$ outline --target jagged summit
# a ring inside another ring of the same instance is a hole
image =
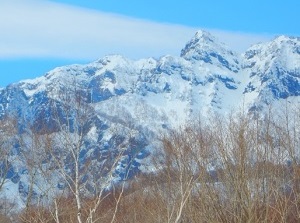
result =
[[[262,43],[254,45],[245,52],[243,56],[243,67],[247,75],[249,75],[248,85],[244,92],[247,97],[245,98],[252,98],[253,109],[261,108],[266,104],[270,104],[280,99],[285,99],[296,96],[300,96],[300,40],[299,38],[284,36],[279,36],[266,43]]]
[[[270,72],[277,68],[285,70],[295,70],[299,69],[300,65],[300,38],[284,36],[279,36],[274,39],[266,43],[262,43],[254,45],[247,50],[243,55],[245,64],[247,68],[253,69],[253,71],[258,72],[264,75],[266,72]]]
[[[196,54],[200,51],[211,51],[216,49],[214,48],[225,48],[225,45],[220,43],[212,34],[208,32],[203,30],[198,30],[200,31],[197,31],[193,38],[190,40],[182,50],[180,56],[182,57],[189,58],[193,53]]]
[[[209,42],[217,42],[217,40],[215,36],[214,36],[209,32],[205,30],[199,30],[195,33],[194,38],[194,39],[199,41],[206,42],[204,41]]]
[[[181,51],[180,56],[187,60],[194,62],[199,62],[199,61],[210,64],[217,64],[226,68],[231,71],[236,72],[240,69],[239,64],[239,56],[234,52],[228,48],[225,44],[221,42],[215,37],[207,31],[199,30],[194,36],[185,46]]]

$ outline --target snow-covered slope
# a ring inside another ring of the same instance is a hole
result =
[[[300,38],[283,36],[279,36],[272,41],[255,45],[248,49],[243,56],[243,67],[245,72],[249,79],[244,93],[247,100],[251,105],[251,109],[257,109],[261,110],[266,104],[270,104],[281,99],[286,99],[293,96],[299,96],[300,92]]]
[[[146,163],[156,138],[159,134],[192,120],[200,114],[207,115],[213,112],[222,113],[228,112],[243,105],[250,111],[262,111],[268,104],[291,98],[296,99],[300,94],[300,38],[280,36],[267,43],[263,43],[252,46],[242,56],[235,53],[209,33],[205,31],[198,31],[195,35],[182,49],[180,56],[167,55],[157,59],[150,58],[134,61],[119,55],[111,55],[85,65],[74,65],[59,67],[47,73],[43,76],[32,80],[25,80],[8,86],[0,90],[0,116],[7,114],[17,117],[21,134],[25,134],[28,125],[38,134],[50,133],[59,135],[60,125],[65,125],[68,118],[63,110],[67,108],[72,110],[70,117],[74,116],[76,110],[80,109],[77,98],[82,98],[92,114],[84,127],[84,146],[80,162],[93,161],[95,168],[101,168],[111,151],[122,151],[122,158],[115,172],[115,177],[121,179],[125,176],[132,176],[141,170]],[[26,198],[26,192],[28,173],[25,161],[20,158],[17,165],[12,164],[12,173],[9,177],[9,185],[15,184],[22,196]],[[14,156],[20,156],[20,146],[17,142]]]

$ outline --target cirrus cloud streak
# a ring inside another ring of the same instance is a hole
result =
[[[108,13],[46,1],[30,0],[9,0],[11,1],[0,0],[0,59],[11,58],[45,58],[49,57],[54,58],[77,59],[92,60],[108,54],[121,54],[132,58],[151,57],[149,56],[158,57],[166,54],[179,55],[181,49],[200,27],[190,27],[179,25],[161,23],[144,20]],[[218,30],[207,29],[232,48],[237,51],[241,52],[255,42],[268,40],[271,36],[240,33]]]

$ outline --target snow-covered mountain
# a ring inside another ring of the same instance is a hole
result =
[[[46,133],[59,134],[62,125],[66,125],[70,118],[73,127],[75,110],[81,109],[77,97],[82,98],[84,105],[89,106],[90,116],[80,128],[84,128],[84,146],[80,155],[81,163],[92,161],[95,165],[91,173],[102,168],[112,151],[122,155],[114,174],[115,178],[122,179],[132,176],[143,169],[143,165],[147,165],[147,158],[154,146],[155,138],[168,129],[172,129],[193,119],[201,114],[207,115],[213,112],[220,113],[225,113],[242,106],[251,111],[261,111],[272,103],[292,98],[297,101],[300,93],[300,38],[280,36],[269,42],[255,45],[249,48],[244,54],[240,55],[230,49],[206,31],[198,31],[195,35],[182,49],[180,56],[167,55],[157,59],[151,58],[134,61],[119,55],[108,56],[85,65],[74,65],[59,67],[38,78],[31,80],[26,80],[12,84],[0,90],[0,114],[3,118],[6,114],[17,118],[21,134],[27,134],[28,125],[36,133],[42,135]],[[20,158],[17,164],[12,163],[9,185],[20,193],[24,200],[28,191],[28,173],[26,163]],[[16,143],[13,156],[20,156],[20,145]],[[65,111],[67,107],[72,115],[68,116]],[[66,158],[65,164],[69,165]],[[91,175],[89,177],[100,177]]]

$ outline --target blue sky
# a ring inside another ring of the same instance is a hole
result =
[[[130,58],[135,59],[152,56],[157,58],[166,54],[178,55],[185,44],[198,29],[206,29],[240,53],[255,42],[266,41],[277,35],[283,34],[287,35],[300,36],[299,14],[300,0],[278,0],[226,1],[188,0],[184,1],[154,0],[149,1],[145,0],[111,0],[107,1],[101,0],[0,0],[0,86],[3,87],[13,82],[43,75],[46,72],[55,67],[75,63],[85,63],[95,60],[108,54],[121,54]]]

